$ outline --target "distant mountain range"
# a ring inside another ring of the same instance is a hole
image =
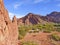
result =
[[[42,24],[50,22],[56,23],[60,23],[60,12],[57,12],[55,11],[45,16],[37,15],[38,14],[29,13],[25,16],[21,18],[19,18],[17,19],[18,25],[24,25],[37,24],[42,23]]]

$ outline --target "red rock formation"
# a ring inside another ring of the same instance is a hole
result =
[[[41,23],[42,24],[47,23],[45,21],[40,18],[40,16],[32,13],[27,14],[26,16],[19,19],[17,19],[18,25],[22,25],[20,24],[25,25],[37,24]]]
[[[49,22],[60,23],[60,12],[57,12],[55,11],[51,13],[46,16],[42,16],[41,19]]]
[[[17,19],[18,25],[25,25],[23,24],[27,25],[34,24],[40,24],[38,23],[44,24],[48,22],[52,23],[50,22],[56,23],[60,23],[60,12],[55,12],[55,11],[51,13],[46,16],[42,16],[31,13],[28,14],[24,17]]]
[[[10,19],[8,15],[8,11],[5,9],[4,5],[3,0],[0,0],[0,45],[18,45],[17,42],[18,44],[17,40],[18,42],[18,34],[17,21],[15,15],[12,21]]]

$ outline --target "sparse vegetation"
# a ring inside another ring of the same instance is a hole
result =
[[[55,30],[59,32],[60,32],[60,24],[54,24]]]
[[[31,41],[26,41],[28,42],[22,42],[22,45],[39,45],[35,42]]]
[[[39,33],[39,31],[41,31],[45,33],[51,33],[52,31],[56,31],[60,32],[60,25],[54,24],[39,24],[35,25],[27,25],[19,26],[18,30],[19,28],[19,35],[18,39],[22,39],[26,34],[27,33]],[[58,28],[59,28],[59,29],[58,30]]]
[[[51,36],[53,40],[58,41],[60,41],[60,37],[56,34],[52,34]]]
[[[42,32],[47,33],[51,33],[51,30],[45,30]]]
[[[28,30],[28,28],[24,26],[20,26],[19,29],[19,35],[18,39],[22,39],[26,34],[28,32],[27,28]]]

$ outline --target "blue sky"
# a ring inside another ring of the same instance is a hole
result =
[[[21,17],[22,17],[29,13],[39,14],[45,16],[47,14],[52,13],[50,12],[56,11],[60,12],[60,0],[4,0],[4,2],[5,6],[9,13],[10,17],[13,17],[15,14],[18,18]]]

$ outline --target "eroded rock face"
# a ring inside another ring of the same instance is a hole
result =
[[[18,44],[17,40],[18,42],[18,34],[17,21],[15,15],[14,17],[12,21],[11,21],[9,17],[8,12],[5,8],[4,5],[3,0],[0,0],[0,45],[18,45],[17,42]]]

